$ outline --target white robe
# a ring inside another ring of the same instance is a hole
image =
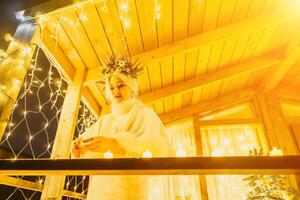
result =
[[[112,113],[108,115],[103,116],[82,135],[83,138],[93,137],[98,135],[115,138],[118,142],[126,151],[126,157],[141,157],[144,151],[151,151],[153,157],[167,157],[169,152],[169,147],[166,136],[165,130],[159,118],[153,110],[145,106],[138,100],[134,98],[122,103],[112,105]],[[90,182],[88,191],[87,200],[149,200],[153,199],[158,200],[165,200],[169,199],[168,188],[168,181],[166,176],[132,176],[127,175],[121,176],[102,176],[90,176]],[[88,152],[80,157],[87,158],[101,158],[104,156],[98,153]]]

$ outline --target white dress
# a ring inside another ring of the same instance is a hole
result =
[[[112,113],[107,115],[103,116],[82,135],[83,139],[100,135],[116,139],[121,146],[126,150],[126,157],[140,157],[147,150],[151,151],[153,157],[167,157],[169,152],[169,147],[163,125],[156,113],[150,108],[147,107],[137,99],[133,98],[123,103],[112,105]],[[125,175],[121,176],[103,175],[97,176],[90,176],[90,182],[88,191],[87,200],[164,200],[169,199],[168,181],[167,176],[141,176]],[[102,158],[103,156],[98,153],[88,152],[81,156],[83,158]]]

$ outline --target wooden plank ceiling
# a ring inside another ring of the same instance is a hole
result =
[[[97,0],[71,6],[43,15],[43,44],[49,53],[53,55],[71,78],[76,69],[87,68],[88,70],[84,93],[90,103],[102,107],[105,111],[107,107],[103,86],[99,81],[102,76],[100,72],[102,63],[111,55],[126,56],[141,60],[145,68],[143,73],[139,78],[140,88],[140,98],[146,103],[154,108],[157,113],[162,115],[240,90],[259,86],[267,91],[279,86],[300,86],[300,63],[298,50],[300,15],[298,11],[300,5],[299,1],[292,0],[159,0]],[[272,84],[265,88],[261,84],[266,77],[270,78]],[[285,66],[284,71],[276,75],[276,79],[271,77],[281,66]]]

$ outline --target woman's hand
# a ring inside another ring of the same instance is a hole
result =
[[[117,140],[114,140],[116,139],[101,136],[97,136],[95,137],[94,137],[83,140],[81,144],[83,148],[89,150],[89,151],[105,153],[105,152],[110,151],[116,154],[123,155],[125,154],[125,149],[118,144]]]
[[[76,138],[78,139],[74,140],[71,153],[72,155],[72,157],[76,158],[80,158],[80,155],[84,154],[87,150],[85,147],[83,147],[82,143],[83,139],[81,138]]]

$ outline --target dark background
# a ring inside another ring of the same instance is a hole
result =
[[[14,35],[16,29],[19,22],[18,21],[15,16],[15,12],[24,10],[35,6],[42,3],[49,1],[50,0],[0,0],[0,49],[6,50],[9,43],[4,40],[4,35],[7,33],[11,33],[9,34]]]

